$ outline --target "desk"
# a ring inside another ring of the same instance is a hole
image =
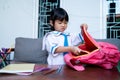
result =
[[[106,70],[98,67],[92,66],[86,66],[86,67],[85,71],[81,71],[81,72],[76,71],[65,65],[64,65],[62,69],[59,73],[56,73],[56,71],[49,74],[44,75],[44,74],[41,73],[43,72],[38,72],[28,76],[24,76],[11,74],[0,74],[0,80],[120,80],[120,74],[117,70],[116,68],[115,68],[111,70]],[[48,65],[43,65],[46,66]]]

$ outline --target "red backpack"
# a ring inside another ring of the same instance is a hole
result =
[[[118,62],[120,59],[120,52],[116,46],[112,44],[105,42],[96,42],[90,35],[85,28],[84,26],[82,29],[83,33],[83,37],[85,42],[84,44],[77,46],[81,49],[86,51],[86,53],[83,53],[83,55],[76,56],[71,53],[73,52],[70,52],[64,56],[64,59],[67,65],[73,68],[78,71],[82,71],[85,70],[84,64],[91,64],[99,66],[105,69],[111,69],[116,66],[117,66]]]

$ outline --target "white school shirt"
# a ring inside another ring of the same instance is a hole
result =
[[[69,36],[67,37],[68,41],[68,46],[74,46],[79,44],[83,42],[83,38],[80,33],[76,35],[74,34],[68,33],[64,33],[56,31],[54,31],[46,33],[43,39],[43,45],[42,49],[45,50],[49,51],[48,52],[48,56],[47,61],[49,65],[61,65],[65,64],[64,60],[63,53],[55,53],[55,49],[59,47],[60,46],[64,46],[64,36],[61,34],[65,34]]]

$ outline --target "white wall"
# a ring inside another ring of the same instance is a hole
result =
[[[61,0],[61,7],[63,7],[68,13],[70,18],[69,22],[68,29],[67,31],[71,32],[75,32],[76,33],[80,32],[80,30],[79,26],[83,23],[87,23],[89,27],[88,32],[95,38],[106,38],[106,14],[105,15],[106,8],[103,6],[107,5],[105,4],[106,0],[74,0],[76,1],[72,0]]]
[[[0,48],[3,47],[10,47],[13,43],[14,45],[15,38],[18,37],[33,37],[33,38],[37,37],[37,26],[38,20],[37,22],[38,18],[37,19],[38,15],[38,0],[0,0]]]

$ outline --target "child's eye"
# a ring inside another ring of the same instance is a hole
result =
[[[62,24],[62,22],[59,22],[59,24]]]
[[[67,22],[63,23],[66,24],[67,24]]]

